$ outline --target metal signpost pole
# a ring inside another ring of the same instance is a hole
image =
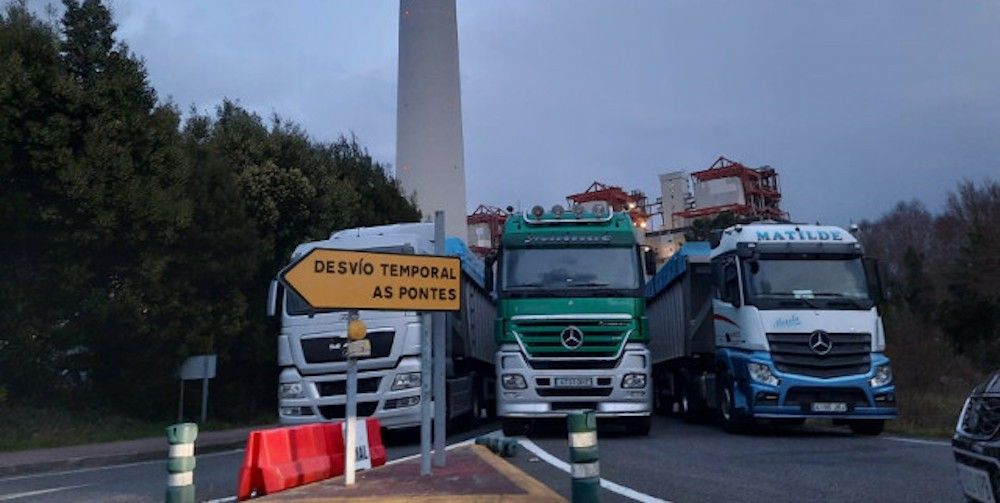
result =
[[[421,377],[421,399],[420,403],[421,421],[420,433],[421,441],[421,466],[420,471],[421,475],[431,475],[431,420],[432,416],[431,405],[432,386],[431,371],[432,364],[431,347],[431,330],[433,315],[425,313],[421,318]]]
[[[201,422],[203,425],[206,421],[207,415],[208,391],[209,379],[208,380],[209,370],[209,358],[203,358],[203,374],[202,393]]]
[[[345,419],[344,427],[345,431],[345,486],[352,486],[355,482],[356,448],[356,412],[357,360],[353,355],[347,354],[346,396]],[[350,311],[349,316],[350,323],[358,319],[358,311]],[[348,344],[350,344],[350,325],[348,331]]]
[[[356,439],[356,406],[357,360],[350,356],[347,360],[346,408],[345,426],[346,430],[345,453],[345,485],[350,486],[355,483]]]
[[[434,466],[444,467],[446,463],[446,454],[445,450],[446,438],[446,424],[447,420],[446,403],[447,399],[446,393],[445,357],[446,349],[446,313],[434,313],[433,345],[434,415]],[[445,216],[443,211],[436,211],[434,220],[435,226],[435,253],[440,256],[445,255]]]

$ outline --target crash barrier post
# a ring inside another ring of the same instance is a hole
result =
[[[194,442],[197,437],[198,431],[197,423],[181,423],[166,427],[166,431],[169,447],[167,468],[168,474],[166,494],[165,499],[166,503],[195,503],[195,487],[193,477],[193,473],[196,463],[194,452]]]
[[[600,482],[596,416],[594,411],[589,410],[568,413],[567,424],[572,478],[571,493],[573,503],[581,503],[598,502]]]

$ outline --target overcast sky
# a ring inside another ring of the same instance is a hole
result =
[[[947,191],[963,178],[980,180],[1000,173],[1000,1],[746,1],[711,2],[540,0],[458,0],[458,13],[468,204],[552,204],[598,180],[659,195],[658,172],[704,169],[721,154],[752,166],[768,164],[779,170],[784,206],[795,220],[841,223],[876,217],[900,200],[917,198],[940,210]],[[120,37],[146,60],[153,86],[181,106],[211,110],[226,96],[268,117],[273,111],[302,124],[316,140],[329,141],[352,130],[379,161],[394,163],[398,1],[158,1],[112,0]]]

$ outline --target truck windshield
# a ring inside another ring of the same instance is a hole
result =
[[[744,261],[743,266],[747,297],[750,302],[762,308],[771,309],[795,307],[833,309],[841,308],[852,309],[869,309],[873,306],[864,266],[860,257],[850,256],[776,258],[765,257]]]
[[[595,294],[608,294],[625,290],[637,290],[640,285],[640,274],[637,251],[633,248],[579,248],[522,249],[506,249],[503,256],[503,289],[511,293],[548,292],[558,291],[561,296],[570,290],[589,291]]]

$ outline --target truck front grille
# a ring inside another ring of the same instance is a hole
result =
[[[868,373],[871,366],[871,334],[827,333],[833,344],[828,354],[820,355],[813,351],[809,343],[812,333],[768,333],[767,336],[775,366],[780,371],[789,373],[814,377],[827,378]]]
[[[582,320],[535,320],[514,322],[513,331],[531,359],[548,359],[571,358],[612,359],[617,357],[626,341],[631,322],[626,321]],[[568,327],[576,327],[582,334],[582,344],[573,350],[563,345],[561,335]]]
[[[340,380],[338,381],[327,381],[317,383],[319,395],[323,397],[334,396],[341,396],[346,394],[346,380]],[[372,393],[377,391],[382,378],[380,377],[373,377],[369,378],[357,379],[357,393]]]
[[[303,338],[301,342],[302,351],[306,363],[313,364],[345,361],[342,348],[346,341],[346,336],[332,336],[326,337]],[[367,337],[371,342],[371,356],[360,359],[377,358],[383,358],[390,355],[395,331],[375,331],[369,332]]]
[[[334,405],[326,405],[318,407],[321,415],[328,420],[343,420],[345,416],[345,405],[340,404]],[[357,417],[368,417],[373,415],[378,405],[377,401],[371,402],[358,402],[356,409]]]
[[[1000,397],[971,397],[964,411],[960,428],[963,433],[976,438],[991,438],[1000,433]]]

